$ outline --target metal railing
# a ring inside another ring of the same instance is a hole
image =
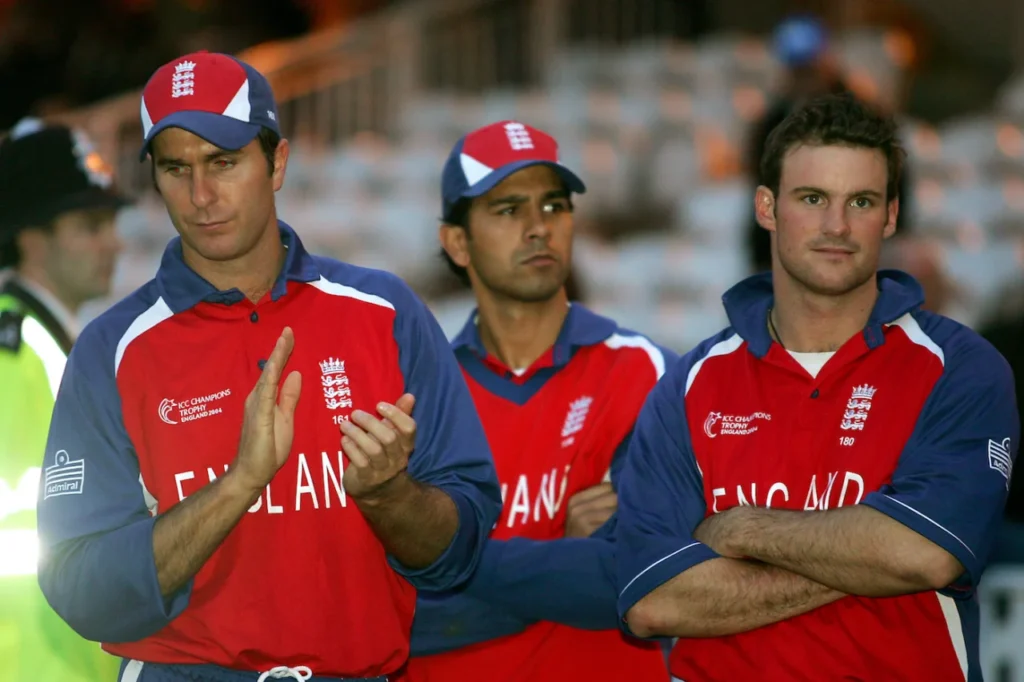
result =
[[[361,133],[373,133],[396,139],[401,136],[400,115],[422,92],[475,93],[498,87],[535,88],[543,84],[544,75],[558,49],[568,45],[616,45],[641,40],[667,40],[689,34],[697,20],[688,15],[687,4],[672,0],[424,0],[403,5],[349,25],[293,40],[256,46],[239,55],[267,76],[277,96],[284,135],[307,146],[337,145]],[[142,134],[139,119],[139,92],[135,91],[54,118],[85,128],[104,157],[111,161],[123,190],[137,195],[150,187],[149,169],[137,159]]]

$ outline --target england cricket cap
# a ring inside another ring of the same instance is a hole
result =
[[[33,117],[18,122],[0,144],[0,242],[27,226],[43,226],[67,211],[100,208],[119,208],[129,203],[115,188],[112,171],[95,150],[84,132],[61,125],[49,124]]]
[[[533,165],[545,165],[556,171],[571,192],[585,193],[585,185],[576,174],[560,163],[558,145],[555,139],[547,133],[515,121],[500,121],[470,132],[457,142],[446,161],[442,174],[442,220],[451,220],[451,211],[460,199],[478,197],[488,192],[513,173]]]
[[[264,76],[251,66],[229,55],[201,51],[183,56],[160,67],[149,79],[142,93],[141,112],[144,140],[139,159],[144,159],[155,136],[169,127],[177,127],[189,131],[222,149],[233,151],[240,149],[253,140],[263,127],[280,134],[276,105],[270,85]]]

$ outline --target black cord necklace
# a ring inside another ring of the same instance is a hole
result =
[[[773,321],[773,312],[774,308],[773,307],[769,309],[767,317],[769,329],[777,343],[785,349],[784,343],[782,345],[781,339]]]

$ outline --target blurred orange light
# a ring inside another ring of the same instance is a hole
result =
[[[696,139],[700,156],[703,161],[703,167],[706,177],[715,181],[722,181],[736,176],[741,170],[739,149],[730,142],[723,132],[713,128],[702,128],[698,133]]]
[[[851,69],[847,77],[847,81],[850,88],[859,98],[869,102],[877,102],[879,95],[879,87],[877,82],[873,76],[866,70],[862,68]]]
[[[938,158],[941,152],[941,139],[936,130],[929,126],[922,126],[915,131],[913,138],[913,144],[918,153],[924,158],[931,160]]]
[[[997,146],[1000,152],[1006,156],[1015,158],[1024,155],[1024,135],[1019,128],[1011,124],[1006,123],[999,125],[996,135]]]
[[[738,86],[733,92],[732,99],[733,107],[742,118],[747,121],[753,121],[759,119],[765,110],[767,104],[765,95],[761,90],[753,86]]]
[[[908,33],[900,29],[893,29],[886,33],[883,40],[883,48],[891,61],[896,65],[902,68],[907,68],[915,61],[916,55],[916,47],[912,38]]]

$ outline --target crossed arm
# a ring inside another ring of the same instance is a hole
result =
[[[725,556],[754,559],[792,572],[848,594],[872,597],[896,596],[919,591],[943,589],[959,579],[965,568],[956,557],[935,543],[890,517],[868,506],[859,505],[826,511],[797,511],[743,507],[737,507],[705,520],[696,535]]]
[[[636,636],[708,637],[739,633],[800,615],[848,595],[884,597],[951,588],[970,591],[979,579],[1005,501],[1009,466],[1015,455],[1020,431],[1012,385],[1005,362],[970,338],[946,349],[945,370],[920,415],[889,482],[853,506],[827,510],[801,511],[738,507],[705,518],[704,483],[689,434],[684,397],[689,386],[690,365],[682,362],[655,388],[639,418],[619,495],[619,521],[616,536],[620,616]]]
[[[899,522],[869,507],[858,506],[826,511],[791,511],[739,506],[708,518],[695,529],[693,537],[720,555],[685,570],[638,601],[626,614],[627,623],[637,636],[667,635],[689,637],[721,636],[738,633],[797,616],[849,595],[883,597],[947,587],[963,573],[964,568],[953,555]]]

